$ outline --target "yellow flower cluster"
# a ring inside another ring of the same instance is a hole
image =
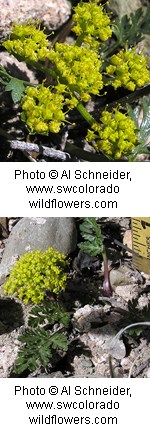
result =
[[[81,2],[74,8],[75,12],[72,18],[75,24],[72,30],[76,33],[77,36],[83,36],[83,41],[91,46],[93,41],[93,43],[98,39],[104,42],[112,35],[112,31],[110,27],[110,18],[104,10],[102,5],[98,5],[98,0],[83,3]],[[94,49],[94,44],[93,47]]]
[[[33,133],[42,134],[47,134],[50,132],[58,133],[62,124],[65,120],[65,115],[62,110],[65,102],[64,97],[62,93],[60,93],[61,85],[56,86],[54,90],[46,87],[42,84],[37,88],[31,87],[27,87],[25,95],[22,99],[22,106],[23,112],[21,117],[23,121],[25,121],[32,134]]]
[[[117,108],[111,113],[106,110],[103,111],[100,120],[101,124],[95,123],[92,126],[92,130],[88,130],[86,138],[88,142],[95,140],[96,142],[94,146],[97,150],[101,150],[107,155],[113,158],[118,159],[122,156],[131,153],[136,145],[137,139],[136,127],[134,123],[128,115],[121,113]]]
[[[33,303],[38,304],[44,299],[45,295],[48,290],[56,294],[65,289],[67,277],[66,273],[64,272],[64,268],[68,263],[65,258],[65,256],[52,248],[50,248],[43,253],[39,251],[24,254],[15,265],[7,281],[4,285],[4,293],[10,295],[15,294],[18,298],[23,300],[23,302],[27,303],[31,300]]]
[[[43,61],[45,60],[48,52],[48,47],[49,43],[46,34],[41,30],[36,28],[35,24],[14,24],[12,31],[12,39],[9,39],[2,44],[9,52],[15,55],[22,57],[31,61],[39,61],[37,60]]]
[[[60,81],[64,80],[68,84],[70,89],[77,92],[83,101],[86,102],[90,99],[90,94],[98,95],[100,90],[103,88],[103,82],[102,75],[100,70],[102,63],[97,53],[92,51],[88,48],[84,47],[72,46],[67,44],[55,43],[55,50],[50,50],[47,56],[49,60],[55,64],[56,70],[58,74]]]
[[[147,63],[145,57],[141,54],[136,54],[134,50],[130,51],[125,51],[121,50],[118,54],[113,55],[110,59],[110,65],[106,69],[106,74],[113,76],[112,78],[111,85],[116,89],[122,86],[131,91],[134,91],[136,87],[141,87],[150,81],[150,74]]]

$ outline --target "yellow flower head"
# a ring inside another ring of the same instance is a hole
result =
[[[9,277],[7,281],[4,285],[4,293],[9,295],[13,295],[15,293],[17,297],[27,303],[31,301],[36,304],[38,304],[44,299],[45,295],[48,290],[56,294],[65,289],[67,277],[67,275],[64,271],[64,269],[68,263],[65,256],[52,248],[50,248],[43,253],[39,251],[24,254],[15,265],[11,272]]]
[[[92,41],[98,39],[103,42],[107,40],[112,35],[112,31],[110,27],[110,19],[108,15],[104,10],[103,6],[96,4],[99,2],[97,0],[91,1],[83,3],[81,1],[74,9],[73,20],[75,24],[72,30],[79,36],[84,35],[83,41],[88,44],[92,46]]]
[[[64,80],[70,89],[76,91],[79,95],[83,101],[87,102],[90,98],[90,94],[98,94],[103,87],[103,83],[102,76],[100,70],[102,63],[97,53],[90,50],[89,48],[85,47],[72,46],[68,44],[56,43],[55,50],[50,50],[48,56],[49,60],[55,64],[55,67],[60,80],[60,81]]]
[[[100,119],[100,123],[96,123],[92,125],[92,129],[87,132],[86,140],[90,142],[90,141],[95,140],[94,146],[96,150],[100,150],[104,152],[109,156],[113,158],[118,159],[122,156],[131,153],[136,145],[137,139],[136,127],[134,123],[128,115],[121,113],[116,107],[111,114],[106,110],[103,111]]]
[[[110,57],[110,65],[106,69],[106,74],[113,76],[109,83],[116,89],[122,86],[123,87],[133,92],[137,87],[141,87],[150,81],[150,73],[148,69],[148,65],[145,57],[141,54],[137,54],[133,48],[131,51],[124,51],[122,50],[118,53]]]
[[[36,28],[35,24],[29,23],[31,24],[14,24],[12,30],[11,39],[6,41],[2,44],[7,50],[9,52],[17,56],[22,57],[28,60],[33,61],[45,61],[48,51],[48,47],[49,43],[46,34],[41,30]]]
[[[65,99],[63,95],[59,92],[57,92],[57,85],[54,90],[46,87],[42,83],[38,88],[28,87],[27,86],[25,95],[22,99],[22,107],[23,111],[22,118],[26,123],[31,133],[43,134],[47,134],[51,131],[52,132],[58,133],[62,124],[64,123],[65,119],[65,115],[63,112],[63,107],[65,103]]]

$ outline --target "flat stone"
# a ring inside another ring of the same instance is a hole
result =
[[[51,247],[66,255],[70,254],[70,253],[76,249],[77,237],[75,222],[74,218],[64,217],[51,218],[39,217],[38,218],[34,217],[30,218],[26,217],[20,220],[15,226],[12,230],[7,242],[2,259],[0,266],[0,282],[2,283],[3,279],[8,275],[10,271],[17,259],[25,253],[28,252],[39,250],[43,252],[44,251]]]

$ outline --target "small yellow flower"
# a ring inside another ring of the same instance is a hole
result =
[[[36,25],[31,23],[29,24],[14,24],[11,36],[13,38],[6,41],[1,44],[11,53],[17,56],[17,55],[31,61],[39,61],[37,60],[45,61],[47,56],[49,43],[46,34],[41,30],[36,28]]]
[[[72,19],[75,24],[72,30],[76,33],[77,36],[83,36],[83,42],[89,44],[92,49],[92,44],[98,40],[105,42],[112,35],[112,31],[110,27],[110,19],[108,15],[104,10],[103,6],[97,4],[97,0],[93,1],[85,2],[84,3],[80,2],[74,9],[74,13]],[[95,47],[96,49],[96,44]]]
[[[108,84],[110,84],[116,89],[119,87],[123,87],[133,92],[137,87],[141,87],[150,81],[150,74],[147,63],[145,57],[141,54],[137,54],[133,48],[131,51],[124,51],[122,50],[118,53],[110,57],[110,65],[106,67],[106,73],[114,77],[109,80]]]
[[[15,294],[20,299],[27,303],[31,301],[36,304],[39,304],[44,298],[47,290],[49,290],[57,294],[62,290],[64,290],[66,285],[67,275],[64,271],[65,267],[68,263],[65,256],[52,248],[50,248],[43,253],[39,251],[24,254],[15,265],[11,272],[9,277],[4,286],[4,293],[10,295]]]
[[[103,111],[100,120],[99,124],[92,123],[92,130],[88,130],[87,137],[86,135],[86,140],[90,142],[90,141],[95,140],[95,145],[96,150],[100,150],[104,152],[109,156],[116,159],[120,158],[123,155],[129,154],[133,150],[136,145],[137,139],[136,127],[133,121],[126,115],[122,113],[116,108],[111,113],[106,110]]]
[[[100,70],[102,63],[97,53],[92,51],[86,47],[71,46],[67,44],[56,43],[55,50],[50,50],[48,56],[49,60],[55,64],[55,67],[60,80],[65,79],[66,84],[73,85],[73,89],[78,93],[83,101],[87,102],[90,98],[90,94],[99,94],[99,92],[103,87],[103,79]]]
[[[49,132],[53,132],[58,133],[62,125],[65,120],[65,115],[63,112],[63,107],[65,103],[65,98],[61,93],[57,93],[57,85],[54,89],[46,88],[43,84],[36,88],[26,87],[26,92],[22,100],[22,110],[23,108],[22,118],[26,123],[31,133],[36,134],[34,133],[41,134],[48,134]]]

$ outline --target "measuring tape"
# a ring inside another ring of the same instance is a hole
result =
[[[137,218],[131,218],[132,236],[132,248],[134,253],[133,256],[133,263],[135,267],[141,271],[142,271],[147,274],[150,274],[150,217],[144,218],[146,217],[139,217]]]

